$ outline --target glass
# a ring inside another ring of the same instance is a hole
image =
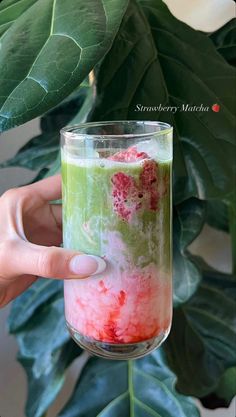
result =
[[[63,187],[63,235],[64,247],[102,257],[107,265],[105,272],[83,279],[64,280],[64,288],[66,321],[73,339],[81,346],[93,354],[112,359],[124,359],[141,357],[159,346],[166,338],[170,330],[172,315],[172,255],[171,209],[172,151],[172,128],[167,124],[159,122],[139,121],[117,121],[107,122],[87,123],[62,129],[61,134],[62,175]]]

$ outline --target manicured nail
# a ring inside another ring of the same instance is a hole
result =
[[[73,274],[78,275],[85,276],[89,276],[97,274],[104,271],[106,267],[106,265],[105,261],[101,258],[96,256],[90,255],[76,255],[71,259],[70,264],[70,269]]]

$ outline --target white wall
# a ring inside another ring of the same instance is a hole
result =
[[[10,308],[8,307],[0,311],[0,417],[24,417],[24,404],[26,396],[26,379],[23,371],[20,365],[16,362],[15,358],[17,350],[17,346],[13,337],[7,334],[5,326],[7,316]],[[190,24],[197,29],[208,31],[212,31],[218,28],[233,16],[235,15],[235,5],[233,1],[229,0],[170,0],[166,1],[171,10],[178,17]],[[206,227],[199,240],[192,245],[192,249],[196,252],[205,256],[209,263],[215,265],[218,269],[226,271],[230,270],[231,261],[230,246],[229,238],[224,233],[220,233]],[[0,162],[10,157],[31,137],[39,133],[39,127],[38,120],[34,120],[18,128],[5,133],[0,136]],[[33,179],[34,173],[21,168],[13,168],[0,171],[0,194],[7,189]],[[49,417],[56,417],[61,406],[66,400],[73,387],[80,364],[76,363],[70,370],[67,377],[67,383],[58,399],[50,411]],[[202,410],[202,417],[235,417],[235,401],[228,410],[222,409],[216,411]]]
[[[36,135],[40,133],[39,119],[34,119],[24,125],[1,134],[0,135],[0,163],[12,157],[18,150],[21,147],[31,138]],[[13,167],[11,168],[7,168],[0,170],[0,195],[6,190],[17,185],[25,183],[31,180],[36,175],[33,172],[23,168],[17,167]]]
[[[183,21],[198,30],[209,32],[215,31],[226,23],[230,19],[235,16],[235,4],[233,0],[168,0],[164,0],[173,14],[179,19]]]

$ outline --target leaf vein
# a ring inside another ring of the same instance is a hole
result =
[[[196,307],[189,305],[186,307],[188,311],[194,311],[198,313],[203,316],[210,318],[211,320],[219,323],[229,330],[235,335],[236,329],[233,327],[229,326],[226,322],[222,320],[218,317],[197,307]]]
[[[102,417],[104,412],[109,411],[112,407],[118,403],[126,397],[128,396],[128,392],[127,391],[121,394],[117,397],[110,401],[101,412],[98,413],[96,417]]]
[[[136,372],[140,374],[144,377],[148,379],[154,380],[153,381],[154,383],[160,386],[165,393],[171,398],[176,405],[179,410],[180,410],[181,414],[182,415],[184,416],[182,407],[181,407],[176,398],[169,389],[162,381],[151,375],[146,374],[142,371],[140,369],[136,369]]]
[[[158,413],[154,410],[154,409],[149,406],[145,404],[135,397],[135,399],[134,399],[137,404],[146,411],[153,415],[155,417],[163,417]]]

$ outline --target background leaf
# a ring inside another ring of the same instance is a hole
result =
[[[0,40],[2,36],[5,33],[18,17],[22,15],[30,6],[34,4],[37,0],[5,0],[0,3]]]
[[[163,354],[164,353],[159,350],[143,358],[135,361],[111,361],[95,358],[91,358],[84,368],[80,379],[71,398],[68,403],[58,416],[61,417],[116,417],[120,416],[133,417],[201,417],[192,400],[177,393],[174,388],[175,376],[166,365]]]
[[[207,202],[207,216],[206,220],[209,225],[214,228],[217,229],[227,232],[229,232],[229,212],[227,203],[223,200],[212,200]]]
[[[133,1],[125,16],[120,30],[111,49],[97,70],[97,97],[89,120],[119,120],[126,119],[159,120],[170,122],[174,127],[175,136],[174,141],[174,201],[179,202],[192,196],[203,199],[218,198],[233,190],[236,166],[234,157],[235,149],[234,87],[235,71],[216,50],[210,38],[206,35],[196,31],[172,16],[165,4],[159,0],[144,0],[139,2],[140,8]],[[182,111],[182,104],[209,106],[209,111]],[[159,104],[163,106],[175,106],[180,108],[174,115],[169,111],[158,111]],[[214,113],[210,107],[217,102],[221,107],[219,113]],[[145,106],[150,110],[140,111],[140,106]],[[155,106],[152,112],[150,106]]]
[[[10,314],[8,318],[8,328],[11,334],[15,332],[30,319],[40,305],[46,302],[50,298],[54,295],[62,292],[62,282],[58,280],[52,280],[40,278],[26,291],[19,297],[13,302]]]
[[[79,355],[80,351],[79,347],[71,340],[70,341],[54,352],[52,356],[54,365],[49,373],[45,373],[36,379],[34,374],[33,376],[32,370],[34,366],[34,361],[28,358],[19,356],[19,360],[26,372],[28,381],[28,395],[25,410],[27,417],[42,417],[49,407],[53,402],[60,391],[65,381],[65,372],[67,368],[78,355]]]
[[[217,228],[226,228],[226,215],[221,204],[235,187],[235,120],[233,116],[234,64],[235,23],[230,22],[214,34],[208,35],[195,31],[172,16],[165,4],[159,0],[130,1],[126,12],[128,0],[93,0],[88,3],[77,0],[20,0],[4,0],[0,5],[0,38],[2,47],[0,61],[1,83],[0,125],[2,130],[22,123],[53,108],[41,118],[41,134],[22,148],[13,160],[7,162],[4,166],[16,165],[39,170],[35,180],[58,172],[60,167],[59,130],[62,126],[87,120],[108,120],[123,119],[162,120],[173,124],[175,133],[174,142],[174,297],[176,305],[182,304],[175,311],[172,331],[163,348],[140,360],[127,362],[117,362],[91,358],[84,369],[71,398],[61,413],[60,417],[129,417],[200,417],[192,399],[185,396],[190,394],[198,397],[209,406],[221,390],[224,401],[229,402],[235,390],[229,390],[235,367],[235,276],[219,273],[201,263],[188,253],[188,245],[201,231],[207,206],[208,223],[214,221]],[[69,339],[64,320],[61,281],[37,280],[31,288],[14,302],[9,321],[9,330],[17,337],[20,349],[19,358],[27,373],[29,390],[26,408],[26,417],[42,417],[63,386],[66,369],[82,351]],[[208,112],[177,112],[154,110],[139,111],[136,106],[168,106],[197,105],[202,103],[210,108]],[[89,87],[87,74],[95,67],[96,86]],[[220,113],[211,112],[211,105],[220,103]],[[164,351],[167,355],[168,362],[178,377],[167,366]],[[235,204],[230,199],[233,217]],[[76,41],[84,47],[81,54]],[[208,199],[205,203],[198,199]]]
[[[80,88],[77,92],[70,97],[70,99],[66,100],[42,117],[40,121],[41,134],[33,138],[25,145],[20,149],[14,157],[0,164],[0,168],[3,168],[11,166],[19,166],[33,170],[36,170],[44,168],[48,168],[55,163],[59,151],[60,143],[60,129],[69,123],[73,117],[77,114],[85,99],[87,92],[87,88]]]
[[[78,112],[70,122],[70,125],[75,125],[79,123],[83,123],[87,121],[88,115],[90,111],[95,98],[95,92],[93,87],[91,87],[87,90],[87,94],[85,99],[81,107]]]
[[[62,285],[61,281],[45,279],[38,279],[30,288],[14,301],[8,321],[9,328],[12,334],[15,334],[19,347],[18,359],[26,371],[28,382],[28,397],[26,407],[26,417],[41,417],[55,399],[64,383],[66,369],[77,356],[81,353],[81,349],[71,340],[65,324]]]
[[[214,392],[205,397],[201,398],[201,402],[204,407],[212,409],[220,408],[224,407],[228,407],[236,394],[236,367],[232,367],[227,369],[221,378],[217,388]]]
[[[200,398],[205,396],[214,391],[217,387],[221,377],[226,369],[233,366],[236,362],[236,353],[235,349],[236,337],[236,294],[235,277],[230,275],[220,273],[210,268],[204,272],[204,279],[197,291],[189,301],[180,308],[176,309],[175,311],[171,333],[165,345],[169,363],[171,367],[177,375],[177,389],[186,395],[192,395]]]
[[[34,364],[32,371],[36,379],[40,377],[42,374],[46,374],[50,372],[54,365],[52,358],[52,353],[65,344],[70,338],[70,336],[66,328],[65,318],[63,312],[63,298],[61,297],[40,307],[28,323],[24,327],[24,329],[17,331],[17,339],[21,356],[34,359]]]
[[[83,80],[94,66],[104,55],[108,50],[118,29],[129,0],[90,0],[89,4],[79,0],[38,0],[14,22],[1,40],[0,74],[1,72],[0,87],[1,92],[0,101],[0,130],[8,129],[23,123],[41,114],[56,105],[72,92]]]
[[[174,210],[173,242],[173,263],[174,305],[176,306],[188,300],[196,290],[201,279],[201,272],[187,250],[187,248],[200,232],[203,226],[205,218],[205,204],[201,201],[193,198],[176,206]]]
[[[226,406],[229,406],[233,398],[235,397],[236,393],[236,368],[235,366],[226,370],[226,371],[221,378],[218,386],[216,390],[216,394],[220,399],[224,399],[226,402]]]
[[[232,65],[236,66],[236,47],[235,49],[236,43],[236,19],[234,18],[228,22],[222,27],[217,31],[213,33],[210,37],[211,39],[214,43],[219,53]]]

